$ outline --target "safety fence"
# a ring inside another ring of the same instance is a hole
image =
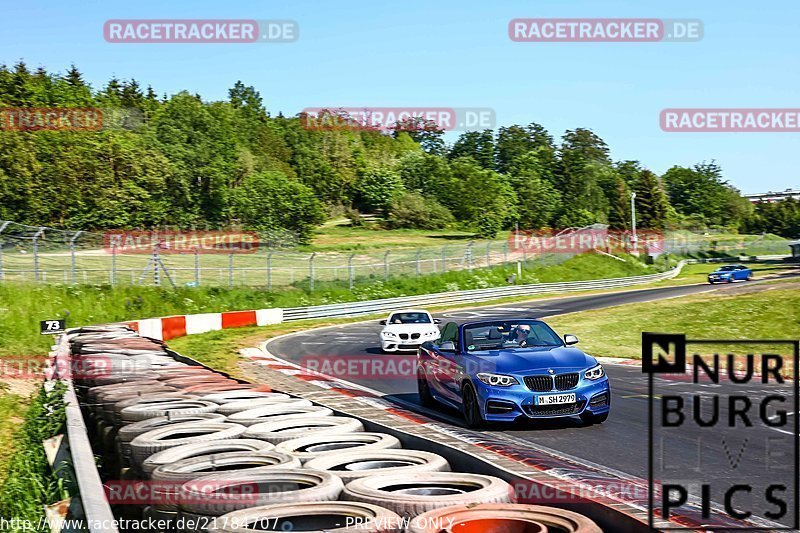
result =
[[[513,240],[458,240],[446,242],[441,246],[401,247],[351,252],[302,252],[284,245],[295,242],[291,236],[246,232],[238,233],[254,235],[260,245],[253,249],[208,252],[199,248],[168,249],[164,246],[142,247],[135,249],[109,239],[109,232],[103,233],[65,230],[0,221],[0,281],[63,284],[81,284],[252,287],[268,289],[297,285],[313,290],[322,288],[326,282],[336,282],[351,288],[359,282],[510,265],[543,266],[558,264],[585,250],[541,251],[520,246]],[[659,234],[661,251],[684,256],[704,252],[750,255],[787,254],[789,241],[765,236],[739,236],[689,233],[684,231]],[[573,235],[579,235],[587,228],[573,228],[562,231],[558,236],[566,241]],[[380,240],[381,232],[375,231],[375,239]]]
[[[493,240],[456,240],[439,246],[409,247],[351,252],[302,252],[280,246],[283,242],[273,236],[258,234],[260,245],[253,250],[206,253],[201,249],[174,251],[156,247],[146,250],[115,246],[106,234],[22,225],[0,220],[0,281],[64,284],[110,284],[182,286],[264,287],[268,289],[306,283],[311,290],[325,282],[339,282],[353,287],[358,281],[430,274],[489,267],[519,262],[544,266],[558,263],[573,257],[574,253],[532,254],[522,250],[514,251],[507,241]],[[376,231],[375,239],[380,239],[380,232]]]

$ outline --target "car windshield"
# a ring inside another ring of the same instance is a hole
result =
[[[430,323],[432,322],[430,317],[427,313],[421,312],[404,312],[402,313],[394,313],[390,318],[388,322],[390,324],[417,324]]]
[[[553,330],[543,322],[530,320],[504,321],[490,322],[472,325],[464,328],[464,338],[467,351],[477,351],[510,348],[517,348],[557,346],[562,346],[563,342]]]
[[[732,271],[736,269],[736,267],[732,266],[723,266],[718,269],[718,271]]]

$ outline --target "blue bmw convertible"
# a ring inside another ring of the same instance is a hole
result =
[[[541,320],[496,320],[464,323],[460,325],[452,321],[443,327],[439,340],[422,343],[418,353],[417,376],[419,396],[423,405],[431,406],[437,402],[461,410],[469,428],[480,428],[484,423],[573,416],[577,415],[587,424],[602,423],[607,419],[610,408],[610,385],[602,366],[593,357],[574,347],[578,340],[574,335],[564,335],[563,339]]]

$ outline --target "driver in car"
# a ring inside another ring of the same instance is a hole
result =
[[[509,333],[508,342],[512,342],[518,345],[523,346],[527,344],[527,340],[531,330],[530,326],[526,324],[521,324],[517,326]]]

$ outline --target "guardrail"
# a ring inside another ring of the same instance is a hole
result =
[[[72,497],[79,500],[79,505],[71,503],[70,510],[74,518],[83,519],[89,533],[118,533],[115,518],[105,497],[105,493],[89,438],[87,429],[76,393],[70,376],[59,376],[59,369],[70,369],[68,338],[64,335],[60,340],[57,348],[53,354],[52,380],[62,380],[67,386],[64,396],[66,423],[66,436],[69,458],[78,488],[78,494]]]
[[[144,336],[163,340],[224,329],[252,326],[263,326],[290,321],[319,318],[353,317],[385,312],[405,307],[431,306],[473,303],[481,303],[502,298],[614,288],[639,285],[672,278],[678,275],[687,261],[682,261],[674,268],[665,272],[629,277],[569,282],[541,283],[447,292],[364,301],[348,302],[315,306],[290,308],[274,308],[172,316],[123,322]]]
[[[673,278],[678,275],[687,261],[681,261],[674,269],[659,273],[630,277],[570,282],[538,283],[495,288],[465,290],[414,296],[314,306],[283,309],[283,321],[299,320],[317,318],[344,317],[363,315],[392,310],[400,307],[437,305],[459,303],[474,303],[509,297],[539,294],[547,294],[597,289],[623,287],[649,283]]]

